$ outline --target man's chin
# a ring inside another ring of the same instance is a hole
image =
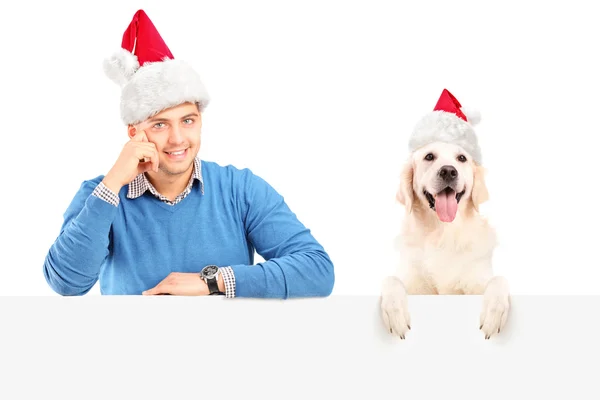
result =
[[[174,176],[184,174],[190,172],[193,168],[194,161],[193,158],[190,160],[186,160],[186,162],[181,161],[177,162],[173,162],[169,161],[163,162],[159,167],[160,170],[166,174]]]

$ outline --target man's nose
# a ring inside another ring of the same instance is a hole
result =
[[[169,141],[172,143],[179,143],[183,141],[183,135],[181,129],[178,127],[173,127],[170,132],[169,137]]]
[[[456,179],[458,175],[458,172],[455,167],[454,167],[450,165],[444,165],[446,166],[442,166],[438,172],[438,174],[444,181],[449,182],[450,182]]]

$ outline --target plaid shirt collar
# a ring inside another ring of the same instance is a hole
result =
[[[163,201],[175,204],[185,198],[190,192],[195,178],[200,182],[202,194],[204,194],[204,187],[201,168],[201,163],[197,156],[194,160],[194,171],[186,188],[172,203],[165,197],[160,194],[149,181],[144,173],[140,174],[129,184],[128,189],[127,198],[134,199],[143,195],[146,191],[150,191],[155,196]]]

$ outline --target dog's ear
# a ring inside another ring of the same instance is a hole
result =
[[[479,211],[479,206],[489,199],[489,195],[488,190],[486,186],[484,177],[485,173],[484,168],[478,165],[475,165],[473,171],[473,187],[471,196],[471,200],[474,207],[476,211]]]
[[[400,176],[400,183],[396,194],[396,198],[400,204],[404,205],[407,212],[411,212],[414,199],[413,184],[414,168],[411,160],[405,163]]]

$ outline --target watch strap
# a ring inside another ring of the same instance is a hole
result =
[[[218,287],[218,283],[217,278],[212,278],[210,279],[206,279],[206,282],[209,289],[209,295],[220,294],[222,294],[221,293]]]

